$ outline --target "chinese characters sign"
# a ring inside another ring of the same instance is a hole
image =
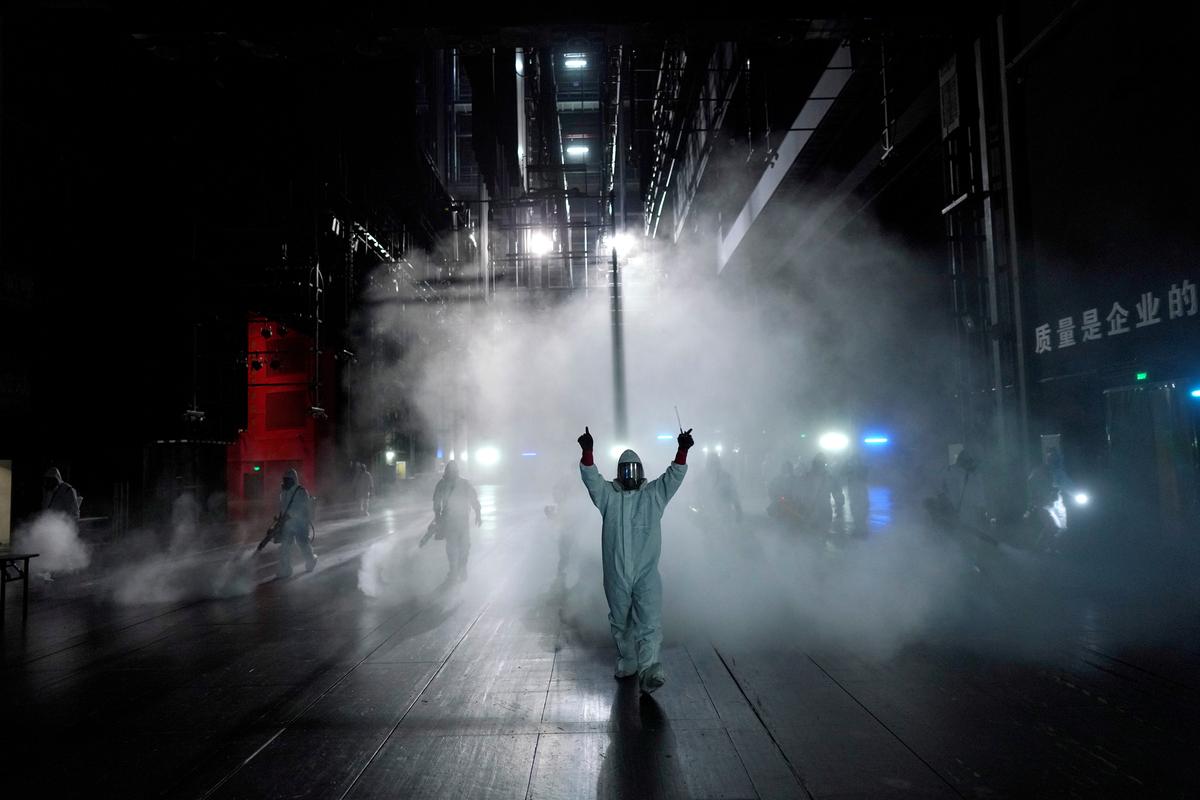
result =
[[[1181,284],[1172,284],[1166,295],[1166,306],[1164,310],[1161,298],[1153,292],[1143,292],[1131,311],[1116,301],[1101,317],[1103,309],[1095,308],[1084,310],[1076,322],[1076,316],[1061,317],[1055,325],[1048,323],[1037,326],[1034,331],[1034,354],[1041,354],[1072,347],[1105,338],[1126,334],[1131,331],[1197,315],[1200,311],[1200,302],[1196,284],[1184,279]]]

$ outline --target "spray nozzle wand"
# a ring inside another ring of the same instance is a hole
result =
[[[683,430],[678,409],[675,405],[675,411],[677,418],[677,422],[679,426],[680,432],[682,435]]]

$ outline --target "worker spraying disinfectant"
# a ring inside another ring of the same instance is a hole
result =
[[[593,461],[594,440],[588,428],[578,439],[582,452],[580,471],[583,482],[603,518],[602,545],[604,589],[609,608],[610,629],[618,652],[615,675],[618,679],[638,675],[642,692],[652,693],[666,682],[660,658],[662,593],[658,564],[661,551],[661,520],[667,504],[679,488],[687,471],[686,454],[694,444],[690,429],[678,436],[678,450],[674,461],[659,478],[646,482],[642,462],[634,451],[626,449],[619,459],[616,480],[609,482],[602,477]]]
[[[278,577],[287,578],[292,574],[291,553],[293,546],[300,550],[305,559],[307,572],[313,571],[317,558],[312,549],[310,539],[311,523],[311,499],[306,489],[300,483],[296,469],[288,469],[283,478],[279,500],[279,512],[256,550],[260,551],[271,541],[281,544]]]

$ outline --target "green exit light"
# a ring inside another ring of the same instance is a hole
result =
[[[1136,375],[1136,381],[1142,381],[1147,380],[1148,376],[1148,372],[1138,372]]]
[[[260,465],[256,465],[252,467],[254,472],[258,472],[262,469]]]

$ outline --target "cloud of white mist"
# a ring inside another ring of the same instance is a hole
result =
[[[191,494],[184,493],[173,504],[170,528],[163,532],[147,530],[129,532],[121,541],[113,544],[112,565],[107,571],[109,597],[121,605],[157,604],[199,599],[219,599],[250,594],[257,584],[256,572],[257,562],[252,545],[247,545],[232,552],[214,546],[198,523],[198,509]],[[223,529],[223,534],[234,533],[235,541],[242,538],[236,529]]]
[[[401,399],[412,407],[431,439],[451,435],[461,417],[473,447],[485,441],[504,453],[500,465],[489,473],[473,463],[475,480],[543,487],[545,497],[579,453],[575,440],[587,424],[595,437],[597,466],[610,477],[617,459],[609,451],[629,446],[640,452],[648,477],[659,474],[675,454],[675,406],[698,442],[683,490],[665,513],[663,558],[667,635],[721,639],[765,647],[801,642],[828,643],[881,659],[914,642],[934,640],[1028,652],[1050,647],[1076,619],[1065,605],[1061,577],[1013,550],[929,532],[919,501],[937,489],[929,479],[946,465],[946,444],[962,440],[951,419],[956,350],[951,326],[934,324],[944,265],[927,261],[879,235],[829,242],[818,252],[796,254],[766,281],[715,275],[712,254],[683,248],[645,255],[627,268],[623,307],[630,436],[619,442],[614,434],[610,295],[606,286],[532,303],[527,289],[502,289],[491,304],[372,305],[369,326],[389,343],[396,358],[377,362],[374,380],[353,390],[372,401],[357,408],[364,426]],[[815,452],[814,433],[836,427],[855,437],[877,423],[885,426],[905,455],[894,459],[896,519],[861,542],[834,536],[834,545],[781,538],[764,524],[765,486],[785,457],[803,467]],[[688,497],[701,489],[705,447],[719,444],[740,491],[748,522],[717,535],[688,518]],[[577,524],[596,552],[576,551],[576,572],[565,578],[563,618],[591,635],[607,632],[598,568],[599,516],[591,509]],[[420,586],[412,548],[400,541],[380,542],[364,559],[359,586],[371,596],[411,596],[405,586]]]
[[[253,591],[257,583],[252,549],[248,548],[232,555],[223,555],[215,559],[205,559],[180,553],[149,556],[117,570],[112,583],[112,599],[119,604],[130,605],[165,603],[199,599],[218,599],[246,595]]]
[[[44,511],[27,523],[19,527],[14,534],[14,547],[20,551],[38,553],[39,557],[31,561],[30,568],[35,574],[60,574],[77,572],[87,568],[91,561],[90,547],[80,539],[77,524],[66,515],[52,511]]]
[[[362,555],[358,573],[358,585],[363,594],[389,604],[400,604],[428,596],[442,584],[446,575],[444,542],[432,540],[422,549],[414,538],[393,534],[373,543]]]

